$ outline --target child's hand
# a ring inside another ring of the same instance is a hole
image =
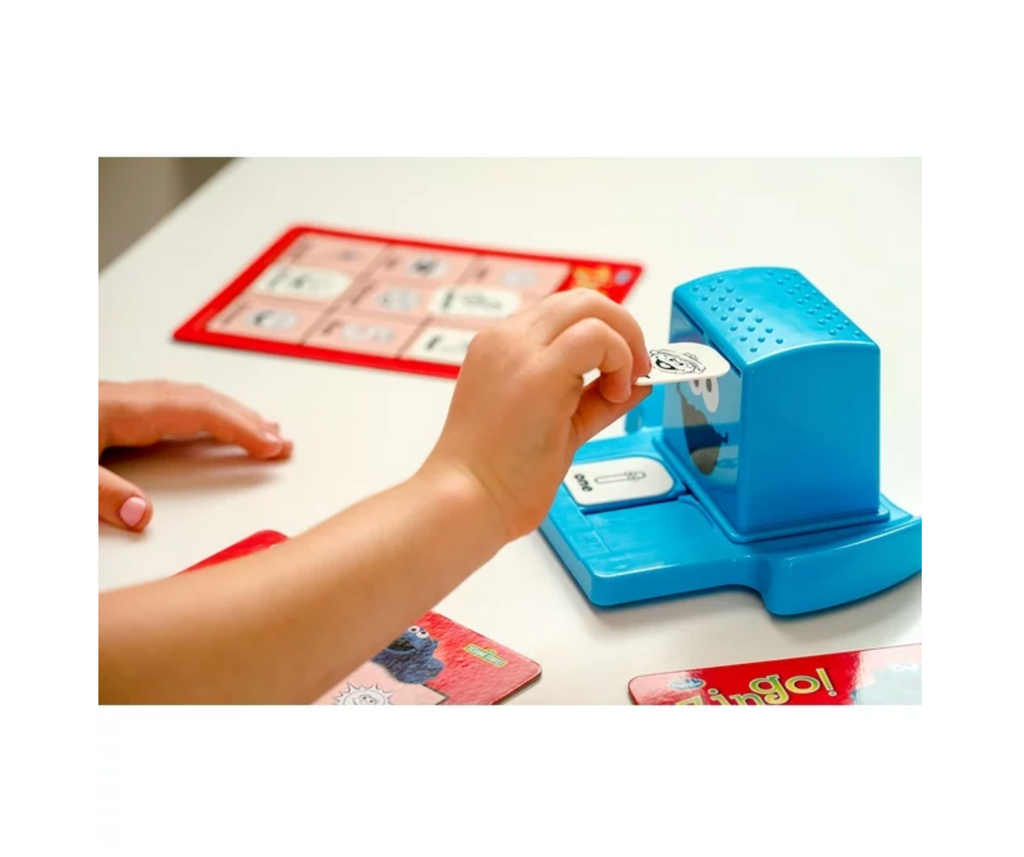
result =
[[[161,381],[122,383],[100,382],[99,387],[99,456],[106,448],[146,446],[154,444],[167,437],[185,438],[207,433],[217,441],[239,445],[258,459],[278,459],[287,457],[292,452],[292,442],[282,439],[278,424],[269,422],[226,396],[200,386]],[[138,487],[100,466],[99,471],[99,517],[118,528],[142,531],[152,518],[152,505]]]
[[[469,475],[495,507],[511,540],[529,532],[542,522],[578,448],[651,394],[651,387],[633,387],[633,381],[651,369],[640,326],[623,307],[596,293],[582,290],[556,294],[512,318],[478,334],[471,344],[457,383],[444,431],[423,471],[441,466]],[[598,368],[602,375],[584,388],[583,375]]]

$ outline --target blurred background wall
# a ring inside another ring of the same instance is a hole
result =
[[[99,158],[99,267],[101,271],[233,159],[227,158]]]

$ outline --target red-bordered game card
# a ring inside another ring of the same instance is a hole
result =
[[[379,704],[444,704],[487,705],[499,702],[540,676],[540,665],[501,645],[439,614],[429,612],[379,654],[324,695],[316,704],[370,705]]]
[[[629,685],[630,697],[639,705],[775,705],[785,704],[822,705],[921,705],[922,654],[920,643],[824,655],[647,675],[634,678]]]
[[[594,289],[621,303],[643,273],[639,264],[512,252],[467,245],[444,244],[298,225],[280,237],[225,288],[174,333],[175,340],[442,377],[456,377],[469,343],[478,331],[525,308],[555,291],[577,288]]]
[[[445,704],[486,705],[498,703],[539,677],[541,670],[537,663],[439,614],[429,612],[380,653],[322,696],[315,704],[371,705],[428,705]],[[288,539],[275,531],[261,531],[182,572],[190,572],[266,549]]]

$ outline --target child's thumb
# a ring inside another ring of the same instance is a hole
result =
[[[100,465],[99,470],[99,518],[114,526],[138,532],[144,529],[152,517],[152,506],[140,489]]]

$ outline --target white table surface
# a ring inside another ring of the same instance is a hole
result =
[[[281,465],[254,464],[233,451],[195,447],[158,449],[153,455],[120,457],[111,466],[147,491],[156,511],[148,532],[139,536],[99,527],[100,589],[165,577],[264,527],[296,535],[325,517],[412,474],[430,450],[441,428],[452,390],[452,381],[171,342],[171,333],[291,224],[306,223],[518,250],[640,261],[646,273],[626,303],[653,342],[667,337],[671,289],[683,281],[713,271],[750,265],[797,267],[879,343],[883,353],[882,486],[888,497],[914,513],[921,514],[921,190],[919,162],[856,160],[299,160],[236,161],[102,273],[99,283],[99,377],[109,380],[168,378],[203,382],[276,419],[297,444],[293,460]],[[540,662],[543,677],[509,703],[628,703],[627,682],[644,673],[921,641],[921,577],[859,604],[818,615],[784,620],[769,616],[754,593],[726,591],[612,610],[592,608],[538,533],[508,546],[438,606],[440,612]]]

